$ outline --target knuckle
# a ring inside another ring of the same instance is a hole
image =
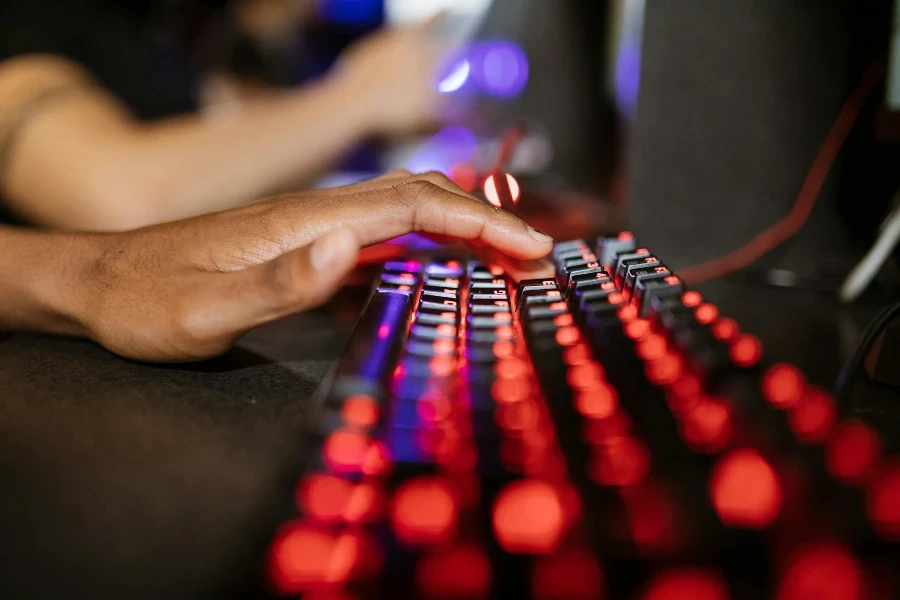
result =
[[[438,171],[433,170],[420,174],[419,178],[423,179],[437,186],[444,187],[453,182],[444,174]]]
[[[211,335],[211,328],[213,324],[213,318],[207,305],[194,297],[190,296],[180,301],[175,307],[172,314],[172,331],[174,339],[181,345],[191,348],[203,348]]]
[[[440,189],[439,187],[429,181],[422,179],[417,179],[393,188],[399,191],[398,199],[407,206],[413,207],[434,196]]]

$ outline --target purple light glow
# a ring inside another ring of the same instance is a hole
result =
[[[420,172],[432,170],[437,170],[449,175],[453,166],[471,160],[477,148],[477,140],[475,135],[469,128],[454,125],[444,128],[424,144],[404,166],[412,172]]]
[[[487,41],[472,46],[470,62],[472,66],[471,77],[485,93],[502,98],[510,98],[519,94],[527,84],[529,76],[529,63],[524,51],[515,43],[505,40]]]

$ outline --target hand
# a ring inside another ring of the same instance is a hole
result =
[[[123,356],[150,361],[188,361],[224,353],[245,331],[269,321],[322,304],[333,294],[356,263],[360,249],[413,231],[467,240],[474,247],[484,247],[527,262],[544,256],[551,250],[552,238],[536,231],[517,218],[469,196],[440,174],[411,175],[400,172],[354,186],[287,195],[247,207],[122,233],[82,236],[90,249],[79,254],[89,256],[79,271],[68,270],[68,283],[79,303],[67,316],[79,323],[82,334]]]
[[[434,25],[433,21],[415,26],[381,30],[365,38],[346,51],[331,74],[331,81],[342,87],[347,95],[361,102],[372,134],[387,136],[401,136],[429,128],[439,121],[443,97],[436,89],[439,62],[442,53],[430,32]]]

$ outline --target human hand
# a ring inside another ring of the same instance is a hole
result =
[[[411,175],[401,172],[352,186],[287,195],[246,207],[122,233],[82,236],[80,268],[67,270],[67,316],[79,324],[81,333],[122,356],[149,361],[189,361],[214,356],[227,350],[243,333],[263,323],[324,304],[355,265],[360,249],[413,231],[466,240],[472,245],[528,262],[548,254],[553,241],[509,213],[495,209],[466,194],[441,174]]]
[[[442,50],[432,34],[435,24],[435,20],[411,26],[383,29],[361,40],[344,53],[330,76],[330,81],[343,89],[346,95],[355,99],[361,104],[370,133],[382,136],[400,136],[426,129],[439,121],[443,97],[436,89],[438,71]]]

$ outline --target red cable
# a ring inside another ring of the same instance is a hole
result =
[[[865,72],[856,88],[843,106],[834,124],[822,144],[805,179],[794,205],[786,216],[759,234],[745,245],[721,257],[682,270],[679,274],[686,282],[694,284],[728,275],[751,264],[795,235],[804,225],[819,196],[821,189],[836,158],[853,129],[866,102],[883,76],[884,68],[883,64],[875,64]]]

